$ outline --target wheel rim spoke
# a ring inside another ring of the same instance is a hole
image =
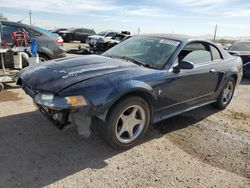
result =
[[[123,133],[127,131],[124,127],[126,126],[122,126],[122,127],[118,134],[120,136],[122,136]]]
[[[230,100],[232,98],[233,92],[233,86],[232,82],[229,82],[227,86],[225,88],[223,92],[223,100],[222,100],[224,104],[227,104]]]
[[[132,119],[133,118],[134,118],[138,110],[138,107],[134,107],[130,115]]]
[[[133,121],[134,123],[133,122],[134,126],[139,125],[137,124],[142,124],[143,122],[143,120],[137,119],[136,119]]]
[[[116,124],[116,135],[118,140],[123,143],[129,143],[136,139],[141,133],[143,129],[144,128],[146,115],[144,109],[138,105],[133,105],[124,110],[122,114],[120,116]]]
[[[130,128],[128,131],[129,137],[132,138],[134,136],[133,129],[134,128]]]

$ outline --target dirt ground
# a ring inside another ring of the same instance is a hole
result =
[[[12,84],[6,86],[6,90],[0,94],[0,187],[129,187],[250,187],[250,80],[243,80],[241,84],[237,89],[235,96],[230,106],[225,111],[217,111],[213,107],[207,106],[164,121],[151,127],[141,144],[127,151],[114,151],[95,133],[88,139],[84,140],[79,137],[75,127],[62,131],[57,130],[43,115],[36,110],[30,97],[26,96],[22,90]]]

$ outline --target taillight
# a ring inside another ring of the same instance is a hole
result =
[[[63,46],[64,40],[63,42],[62,36],[61,38],[60,36],[56,38],[56,43],[59,45]]]

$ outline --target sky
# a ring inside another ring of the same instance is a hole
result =
[[[138,28],[140,28],[140,33],[173,33],[195,35],[213,35],[216,23],[219,26],[217,32],[218,36],[230,36],[234,37],[243,36],[250,36],[250,0],[159,0],[69,0],[27,0],[23,1],[19,0],[0,0],[0,13],[3,13],[10,21],[19,21],[23,19],[23,23],[29,23],[28,11],[32,9],[32,24],[49,29],[53,29],[59,27],[79,27],[94,28],[97,33],[103,30],[128,30],[135,34],[138,32]]]

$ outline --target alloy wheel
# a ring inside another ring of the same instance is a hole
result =
[[[116,137],[120,142],[126,144],[130,143],[140,136],[144,128],[146,121],[146,113],[142,107],[138,105],[133,105],[128,107],[120,114],[120,115],[116,123],[115,129]]]
[[[233,95],[234,89],[234,85],[230,80],[230,83],[229,81],[227,85],[224,89],[223,92],[223,96],[222,103],[225,105],[230,102],[231,99]]]

